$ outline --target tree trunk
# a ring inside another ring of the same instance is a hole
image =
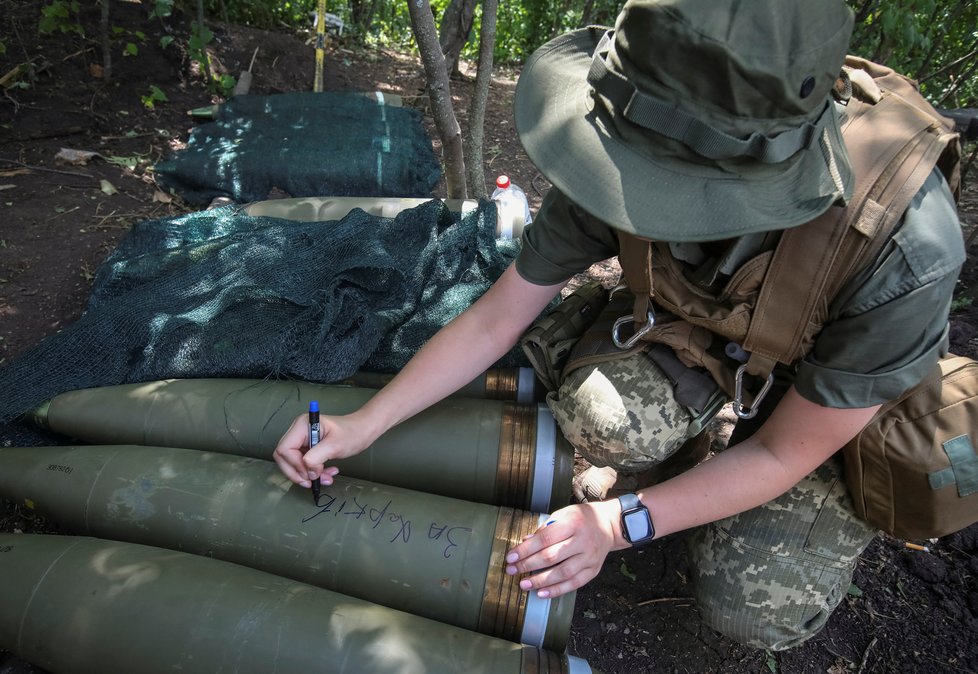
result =
[[[469,125],[466,148],[468,184],[471,196],[477,198],[487,197],[483,164],[484,124],[487,102],[492,74],[498,0],[483,0],[482,23],[480,33],[480,45],[478,69],[469,118]]]
[[[197,35],[200,42],[201,56],[201,67],[208,86],[210,86],[212,81],[211,73],[208,55],[206,49],[206,45],[203,38],[204,32],[204,7],[203,0],[197,0]]]
[[[103,70],[102,77],[104,81],[108,82],[111,78],[112,65],[111,56],[111,48],[109,36],[109,28],[110,0],[100,0],[101,4],[101,20],[100,24],[102,51],[103,51]]]
[[[376,10],[376,0],[350,0],[351,19],[353,24],[356,29],[357,40],[362,42],[372,23]]]
[[[561,25],[564,15],[570,10],[571,0],[563,0],[560,7],[554,13],[553,21],[550,33],[549,39],[556,37],[561,31]]]
[[[446,63],[439,44],[433,15],[428,0],[412,0],[408,3],[412,26],[426,75],[427,87],[435,126],[441,140],[448,198],[466,198],[465,171],[460,128],[453,108],[449,78],[446,68]]]
[[[450,75],[458,72],[458,65],[461,52],[469,38],[474,19],[476,0],[452,0],[444,13],[440,28],[439,42],[448,65]]]
[[[586,0],[582,12],[581,19],[579,25],[580,28],[584,28],[593,23],[592,15],[593,11],[594,0]]]
[[[878,3],[878,0],[864,0],[857,10],[854,11],[855,17],[854,22],[856,26],[861,26]]]
[[[973,76],[978,69],[978,60],[971,63],[963,72],[959,72],[956,76],[951,77],[952,84],[945,92],[938,101],[936,105],[943,105],[947,100],[952,98],[964,84],[970,81]],[[972,52],[971,57],[975,58],[975,52]],[[955,105],[949,107],[957,107],[957,103]]]

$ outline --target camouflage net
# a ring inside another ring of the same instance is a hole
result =
[[[206,205],[216,197],[228,197],[239,203],[265,200],[274,187],[294,197],[329,195],[333,196],[422,197],[429,195],[440,177],[440,167],[418,111],[384,104],[374,96],[353,92],[302,92],[268,96],[246,95],[234,97],[220,107],[214,121],[200,125],[191,132],[187,147],[172,158],[155,165],[159,184],[179,194],[189,204]]]
[[[291,378],[316,382],[336,381],[359,371],[396,372],[430,336],[479,297],[515,258],[520,242],[494,239],[496,208],[489,200],[462,216],[435,199],[390,219],[369,215],[359,209],[333,222],[300,222],[245,214],[234,206],[139,223],[99,269],[85,314],[76,322],[0,368],[0,424],[5,424],[65,390],[170,378],[225,377]],[[516,348],[496,365],[503,368],[528,365]],[[0,441],[9,443],[14,430],[0,426]]]

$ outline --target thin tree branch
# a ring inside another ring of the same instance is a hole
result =
[[[411,0],[408,4],[412,27],[424,67],[434,123],[442,143],[447,193],[448,198],[466,198],[465,165],[461,137],[461,130],[454,112],[450,85],[444,57],[439,42],[430,5],[428,0]]]
[[[492,76],[498,0],[483,0],[482,24],[480,31],[480,46],[478,70],[470,113],[466,150],[466,161],[469,192],[474,198],[482,198],[488,196],[485,181],[485,174],[483,163],[484,123],[489,89]]]

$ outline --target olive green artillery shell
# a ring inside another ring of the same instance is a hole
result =
[[[72,533],[159,546],[234,562],[492,636],[560,651],[566,646],[574,604],[574,593],[552,600],[525,593],[518,588],[519,577],[505,575],[505,552],[541,525],[544,516],[338,476],[333,485],[324,487],[316,506],[309,491],[290,483],[272,462],[201,451],[173,448],[118,445],[102,446],[0,448],[0,496],[33,507]]]
[[[0,534],[0,646],[49,671],[100,674],[112,672],[211,674],[215,672],[270,673],[417,674],[439,672],[490,674],[509,672],[591,672],[584,661],[482,635],[252,569],[204,557],[147,546],[70,536]]]
[[[327,222],[342,219],[354,209],[358,208],[373,216],[393,218],[403,211],[431,202],[431,198],[329,196],[325,197],[306,197],[270,200],[250,203],[243,207],[243,211],[250,216],[272,217],[300,222]],[[471,200],[450,199],[445,201],[445,205],[449,210],[463,214],[478,208],[478,200]]]
[[[569,502],[573,469],[573,450],[560,433],[546,405],[518,405],[504,401],[454,398],[441,401],[388,431],[363,453],[333,463],[344,474],[368,480],[480,502],[546,513]],[[87,389],[61,394],[34,413],[36,421],[54,431],[92,444],[140,444],[197,449],[270,459],[276,444],[297,415],[307,412],[310,400],[318,400],[323,415],[342,415],[356,410],[377,392],[372,389],[311,384],[302,382],[237,379],[183,379]]]
[[[272,217],[302,222],[325,222],[342,219],[354,208],[359,208],[371,215],[388,218],[393,218],[403,211],[430,202],[431,198],[367,197],[307,197],[256,202],[246,205],[243,209],[248,215]],[[497,221],[495,230],[497,238],[504,232],[511,232],[511,238],[519,238],[525,223],[523,210],[503,208],[501,202],[496,201]],[[463,214],[478,208],[478,200],[447,199],[443,201],[449,210]]]

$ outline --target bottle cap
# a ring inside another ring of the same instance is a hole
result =
[[[496,186],[501,189],[507,189],[510,185],[510,180],[508,176],[504,175],[499,175],[496,180]]]
[[[309,411],[312,412],[319,412],[319,408],[318,401],[315,401],[315,400],[310,402],[309,407]]]

